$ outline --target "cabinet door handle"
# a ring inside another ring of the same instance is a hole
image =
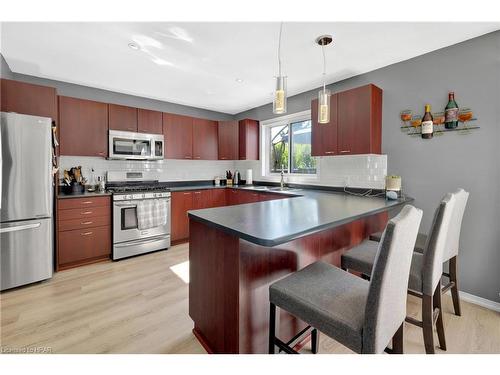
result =
[[[223,160],[227,159],[227,157],[221,157],[221,160]]]
[[[84,221],[86,222],[81,222],[81,225],[89,225],[93,223],[92,221]]]
[[[91,235],[94,233],[92,232],[84,232],[86,233],[81,233],[82,236],[86,236]]]
[[[193,157],[186,155],[185,157],[186,159],[190,159]]]
[[[195,192],[193,193],[195,194],[201,194],[201,192],[197,191]]]
[[[196,159],[200,159],[202,157],[198,156],[193,157]]]
[[[339,152],[344,153],[348,153],[352,151],[348,150],[342,150]]]
[[[80,214],[85,215],[91,214],[94,212],[92,211],[85,211]]]
[[[92,201],[85,201],[81,202],[81,204],[91,204],[94,202]]]
[[[325,151],[325,154],[334,154],[334,151]]]
[[[182,194],[184,195],[189,195],[192,193],[186,192],[184,193]]]

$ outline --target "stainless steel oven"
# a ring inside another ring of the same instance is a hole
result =
[[[165,249],[170,247],[170,229],[171,225],[170,192],[134,192],[136,193],[116,194],[113,195],[113,252],[112,256],[114,260],[158,250]],[[149,199],[154,199],[165,200],[167,203],[167,215],[166,224],[142,230],[139,229],[137,210],[138,202]]]
[[[109,159],[142,160],[160,160],[164,158],[164,136],[160,134],[147,134],[123,131],[109,130]]]

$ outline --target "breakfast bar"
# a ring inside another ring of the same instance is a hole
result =
[[[400,208],[412,199],[387,200],[382,197],[362,197],[339,192],[305,190],[286,192],[288,198],[232,206],[190,211],[189,263],[190,267],[189,302],[189,314],[194,322],[193,333],[209,353],[266,353],[268,347],[269,289],[271,283],[320,259],[339,267],[342,253],[364,240],[372,233],[382,230],[386,225],[389,210]],[[306,325],[285,312],[279,314],[279,336],[284,342],[293,339]]]

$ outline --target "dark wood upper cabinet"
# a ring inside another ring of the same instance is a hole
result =
[[[340,155],[357,154],[381,153],[381,134],[382,112],[382,90],[374,85],[371,84],[338,93],[338,149]]]
[[[193,118],[185,116],[167,113],[163,113],[163,132],[165,139],[165,159],[193,159]]]
[[[137,132],[138,128],[138,117],[137,108],[119,105],[113,104],[109,104],[109,129],[116,130],[124,131]]]
[[[317,119],[317,99],[311,101],[312,133],[312,156],[328,156],[358,154],[381,153],[382,94],[382,90],[374,85],[370,84],[331,95],[331,118],[329,124],[318,124]]]
[[[239,126],[238,121],[218,121],[218,148],[219,160],[239,160]]]
[[[239,160],[259,160],[259,121],[249,119],[239,120]]]
[[[104,103],[63,96],[59,96],[59,106],[60,150],[60,155],[91,156],[97,156],[106,157],[108,153],[108,105]]]
[[[330,99],[330,121],[325,124],[318,123],[318,99],[314,99],[311,103],[312,136],[311,143],[311,156],[329,156],[338,155],[337,133],[338,127],[337,115],[338,111],[338,94],[333,94]]]
[[[142,133],[157,134],[162,134],[163,130],[162,119],[162,113],[158,111],[143,109],[138,109],[137,117],[138,131]]]
[[[55,88],[38,85],[17,81],[5,79],[0,79],[1,93],[1,111],[6,112],[13,112],[36,116],[48,117],[57,122],[57,97]]]
[[[194,118],[193,121],[193,159],[210,160],[218,160],[218,126],[216,121]]]

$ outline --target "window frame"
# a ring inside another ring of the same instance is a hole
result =
[[[289,128],[289,150],[287,170],[288,170],[285,175],[296,181],[305,181],[318,180],[320,172],[319,169],[319,158],[316,157],[316,174],[296,173],[290,173],[291,167],[293,147],[292,144],[292,137],[293,137],[291,125],[293,123],[304,121],[311,121],[311,127],[312,125],[311,111],[309,110],[300,112],[274,118],[269,120],[261,121],[261,144],[262,176],[273,180],[280,179],[281,172],[271,172],[270,160],[271,144],[271,128],[279,126],[283,126],[287,125]]]

